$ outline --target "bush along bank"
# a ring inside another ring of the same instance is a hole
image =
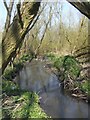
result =
[[[62,84],[64,92],[69,94],[72,95],[72,96],[85,101],[88,102],[90,97],[89,98],[90,94],[90,83],[89,78],[87,74],[88,74],[88,71],[85,75],[83,72],[83,75],[81,70],[84,68],[80,65],[80,64],[78,60],[77,60],[72,56],[68,55],[64,56],[61,56],[59,57],[53,54],[48,54],[47,56],[50,62],[51,61],[52,61],[53,67],[57,69],[58,73],[58,75],[59,79]]]
[[[23,66],[25,63],[25,62],[30,60],[30,56],[26,55],[25,57],[25,55],[21,58],[20,58],[19,62],[15,61],[12,69],[9,65],[7,68],[4,73],[2,77],[2,118],[8,118],[10,119],[15,118],[19,119],[17,118],[26,118],[24,119],[33,118],[47,118],[47,119],[49,118],[40,106],[39,103],[39,97],[36,93],[27,91],[24,90],[24,91],[19,88],[18,84],[14,83],[12,80],[23,67]]]

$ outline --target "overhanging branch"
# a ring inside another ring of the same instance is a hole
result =
[[[76,8],[83,14],[90,19],[90,0],[88,3],[88,0],[87,0],[84,2],[81,1],[83,0],[74,0],[74,3],[73,0],[72,1],[71,3],[71,0],[67,0],[68,2]]]

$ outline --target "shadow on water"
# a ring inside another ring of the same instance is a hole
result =
[[[40,97],[40,104],[41,106],[47,114],[53,118],[88,118],[88,111],[90,108],[87,103],[82,102],[72,98],[72,97],[65,95],[61,92],[61,87],[57,77],[53,74],[47,69],[43,66],[45,66],[45,63],[40,61],[35,61],[35,60],[28,64],[27,64],[19,74],[16,79],[17,79],[19,84],[22,90],[23,89],[28,89],[28,90],[36,92]]]

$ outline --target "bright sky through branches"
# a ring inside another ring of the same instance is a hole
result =
[[[64,0],[61,0],[61,3],[63,1],[63,13],[62,17],[64,24],[68,25],[69,23],[69,19],[72,23],[72,25],[74,21],[74,24],[78,24],[79,21],[81,16],[83,15],[75,8],[67,2]],[[3,0],[1,0],[0,3],[0,12],[1,10],[0,15],[0,30],[3,29],[6,18],[6,10],[3,3]],[[71,18],[69,18],[70,16],[71,13]],[[6,1],[9,2],[9,0]],[[17,1],[18,1],[19,0],[17,0]],[[48,2],[48,4],[49,4],[49,3]]]

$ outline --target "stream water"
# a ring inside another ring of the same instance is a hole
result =
[[[20,84],[21,89],[25,89],[36,92],[39,95],[40,99],[40,105],[47,114],[53,118],[88,118],[89,116],[88,111],[90,110],[90,106],[88,106],[88,104],[81,101],[79,101],[67,95],[64,95],[61,91],[61,86],[59,81],[57,77],[52,73],[51,73],[49,69],[45,68],[45,63],[38,60],[38,61],[35,60],[30,63],[27,63],[25,67],[20,72],[16,79],[17,79],[19,86]]]

